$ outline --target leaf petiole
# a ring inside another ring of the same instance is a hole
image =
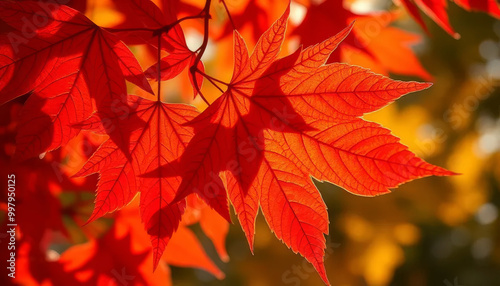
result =
[[[153,32],[153,36],[157,36],[163,34],[163,33],[167,33],[173,28],[177,25],[186,20],[193,19],[198,19],[205,18],[204,11],[203,10],[200,14],[192,16],[188,16],[181,18],[170,24],[164,26],[158,29],[155,29]],[[212,18],[210,17],[212,16],[208,15],[209,18]]]
[[[222,3],[227,14],[229,20],[233,29],[233,30],[237,30],[236,29],[234,22],[230,13],[226,4],[224,0],[219,1],[222,2]]]

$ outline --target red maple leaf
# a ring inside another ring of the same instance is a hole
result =
[[[171,236],[177,228],[186,205],[184,200],[171,204],[174,198],[181,179],[177,169],[174,165],[179,157],[183,154],[185,147],[193,136],[192,128],[184,124],[195,117],[198,113],[193,107],[179,104],[165,104],[159,101],[152,101],[134,96],[129,96],[130,113],[128,117],[124,118],[115,129],[128,133],[130,137],[130,143],[127,150],[122,150],[111,138],[102,144],[76,176],[86,176],[93,173],[100,173],[95,207],[89,223],[107,213],[121,208],[130,202],[137,192],[141,192],[141,216],[151,240],[154,250],[154,265],[155,269]],[[101,114],[97,113],[80,126],[84,128],[96,131],[107,132],[102,125],[103,119]],[[221,208],[221,215],[229,220],[227,205],[225,209]],[[158,167],[168,165],[166,169]],[[142,176],[148,172],[149,176]]]
[[[84,202],[79,199],[84,190],[89,190],[96,183],[92,180],[74,180],[67,177],[64,172],[59,169],[60,165],[58,162],[64,158],[62,149],[49,153],[42,159],[34,158],[21,162],[11,160],[15,147],[15,127],[18,123],[18,112],[22,108],[20,97],[2,106],[0,113],[0,173],[5,174],[5,180],[7,179],[7,173],[16,175],[9,183],[15,183],[15,192],[1,194],[0,211],[3,215],[2,233],[6,233],[8,225],[8,218],[7,213],[8,207],[15,208],[16,238],[16,263],[18,274],[16,285],[38,285],[54,277],[60,277],[64,269],[53,268],[51,262],[47,261],[47,254],[50,246],[55,241],[72,237],[72,230],[68,223],[73,221],[78,224],[79,215],[90,202]],[[69,197],[78,198],[70,203],[64,199]],[[65,285],[75,284],[65,281]],[[91,232],[93,227],[86,230]],[[2,181],[6,186],[7,181]]]
[[[160,60],[160,72],[158,72],[158,64],[156,63],[147,69],[145,73],[148,79],[158,81],[158,74],[163,82],[179,75],[185,68],[194,64],[197,53],[190,50],[187,46],[182,28],[179,26],[174,3],[165,3],[164,12],[150,0],[131,0],[119,1],[115,0],[120,12],[124,14],[126,20],[119,25],[113,28],[125,42],[134,44],[147,42],[152,47],[157,50],[159,48],[169,54]],[[202,85],[203,77],[201,74],[197,74],[196,83],[190,73],[189,78],[193,87],[195,96]],[[155,29],[161,30],[165,33],[162,34],[160,43],[153,37],[151,30]],[[199,71],[204,72],[203,62],[199,61],[197,67]],[[146,31],[137,31],[138,26],[144,27]]]
[[[140,228],[141,224],[133,209],[128,208],[116,216],[114,224],[103,236],[80,245],[75,245],[63,252],[59,260],[49,265],[53,271],[61,268],[61,273],[52,276],[60,279],[54,279],[55,285],[121,285],[129,283],[136,285],[170,285],[168,265],[163,264],[155,272],[151,271],[150,261],[153,253],[147,242],[148,238]],[[193,267],[205,270],[220,279],[224,278],[224,273],[211,261],[193,232],[188,228],[181,225],[178,230],[172,237],[163,260],[169,265],[180,267]]]
[[[130,233],[123,237],[118,236],[114,227],[105,235],[97,240],[93,240],[84,244],[74,246],[64,252],[58,262],[64,267],[66,271],[62,277],[68,280],[64,283],[71,283],[81,285],[122,285],[131,281],[137,281],[137,284],[146,285],[148,272],[140,273],[139,266],[144,263],[148,255],[148,251],[134,252],[132,245]],[[81,274],[87,272],[87,276]],[[57,282],[62,284],[62,281]]]
[[[314,265],[324,281],[328,283],[323,263],[325,240],[324,236],[328,231],[328,219],[325,204],[309,176],[332,182],[355,194],[370,196],[383,194],[402,183],[428,175],[450,175],[454,173],[429,164],[418,158],[385,129],[374,123],[358,118],[368,112],[375,111],[407,93],[427,88],[431,84],[395,81],[362,68],[338,63],[324,65],[328,57],[349,32],[350,26],[330,39],[281,59],[277,59],[284,37],[289,9],[261,37],[250,57],[244,41],[235,31],[235,66],[233,76],[226,92],[190,123],[196,132],[180,159],[183,177],[175,201],[179,201],[189,194],[195,193],[217,210],[225,201],[211,199],[226,191],[252,248],[255,217],[260,206],[271,229],[279,239]]]
[[[64,5],[72,8],[81,12],[81,13],[85,13],[89,5],[88,6],[87,0],[53,0],[53,1],[45,3],[46,7],[50,7],[50,5]],[[32,0],[17,0],[18,2],[25,1],[34,1]]]
[[[125,285],[129,284],[140,285],[170,285],[169,272],[166,267],[162,267],[153,273],[150,267],[150,262],[152,255],[151,249],[138,238],[136,229],[132,226],[130,222],[140,226],[139,222],[127,216],[118,216],[110,229],[103,235],[97,238],[92,238],[86,243],[74,245],[63,252],[58,260],[49,263],[50,268],[53,272],[50,278],[53,285]]]
[[[388,12],[374,12],[364,15],[357,14],[352,12],[344,6],[344,1],[332,0],[327,0],[318,4],[311,4],[303,21],[292,33],[299,36],[301,44],[306,46],[313,45],[332,35],[332,31],[339,31],[352,22],[357,21],[350,36],[346,39],[341,47],[332,53],[328,61],[329,63],[344,61],[355,65],[359,65],[384,74],[395,73],[405,75],[415,75],[427,80],[432,78],[421,65],[419,60],[410,47],[419,42],[421,37],[389,25],[397,19],[397,14]],[[325,27],[320,30],[316,27]],[[330,16],[335,13],[335,17]]]
[[[224,278],[224,274],[214,263],[205,252],[200,242],[193,231],[188,226],[198,222],[203,231],[212,241],[216,247],[219,241],[225,241],[226,232],[222,230],[228,227],[228,223],[223,218],[193,196],[187,197],[187,206],[180,225],[176,231],[172,236],[161,259],[169,265],[181,267],[190,267],[202,269],[212,274],[219,279]],[[143,231],[137,211],[135,201],[118,213],[117,212],[115,226],[122,232],[129,232],[133,235],[131,238],[135,245],[134,248],[146,249],[149,248],[149,236]],[[148,263],[148,273],[152,269]],[[215,237],[211,234],[216,231]]]
[[[463,8],[468,11],[480,11],[485,12],[494,17],[498,19],[500,19],[500,6],[497,0],[454,0],[454,4],[455,3]]]
[[[51,232],[59,232],[66,236],[70,236],[63,220],[69,217],[76,219],[76,214],[60,201],[63,195],[76,195],[95,186],[95,180],[80,180],[76,182],[59,169],[60,165],[56,163],[64,159],[62,148],[48,154],[42,159],[34,158],[21,162],[11,160],[15,149],[16,126],[19,122],[18,113],[21,108],[20,99],[16,99],[2,106],[0,110],[0,173],[5,174],[13,174],[17,177],[9,183],[15,183],[17,189],[14,195],[9,195],[6,191],[0,195],[0,210],[7,210],[9,202],[14,203],[17,213],[15,220],[21,231],[20,239],[32,243],[39,243],[46,247],[48,242],[44,236]],[[7,184],[7,175],[1,182]],[[40,213],[45,214],[40,217]]]
[[[421,25],[423,29],[427,31],[427,28],[420,14],[418,9],[420,9],[445,31],[452,36],[457,39],[461,36],[455,32],[449,21],[447,12],[448,6],[447,0],[403,0],[401,2],[416,21]],[[485,12],[494,17],[500,19],[500,6],[496,0],[454,0],[455,3],[468,11],[480,11]]]
[[[89,117],[95,109],[111,105],[116,109],[123,105],[126,92],[125,79],[152,93],[151,89],[138,62],[128,48],[113,35],[97,26],[80,13],[66,6],[60,6],[53,3],[25,1],[19,3],[4,0],[0,4],[0,18],[10,26],[10,31],[0,36],[0,105],[29,92],[29,97],[20,113],[21,122],[18,130],[16,151],[20,158],[36,156],[44,152],[53,150],[65,144],[79,133],[79,129],[73,125]],[[127,138],[115,138],[117,142]]]
[[[231,21],[226,21],[226,22],[220,36],[221,38],[232,35],[233,29],[240,30],[247,25],[252,28],[252,40],[257,41],[262,34],[268,27],[270,23],[268,12],[273,12],[267,7],[271,3],[261,3],[258,1],[247,1],[247,3],[244,3],[245,7],[240,13],[231,13]],[[232,26],[234,23],[234,27]]]

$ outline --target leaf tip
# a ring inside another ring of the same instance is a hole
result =
[[[215,274],[217,275],[215,275],[218,280],[222,280],[225,279],[225,274],[221,271],[220,271]]]
[[[229,224],[233,224],[231,217],[229,213],[229,207],[225,208],[222,208],[222,210],[217,209],[213,209],[222,216]]]
[[[81,169],[74,174],[69,177],[71,179],[79,178],[81,177],[85,177],[89,175],[91,175],[86,173],[86,170],[83,170],[83,168]]]
[[[421,91],[429,88],[434,85],[433,84],[432,82],[421,82],[411,81],[409,82],[405,82],[406,86],[409,89],[405,92],[407,93]]]
[[[282,16],[284,19],[288,19],[290,12],[291,1],[289,0],[288,3],[287,7]]]
[[[434,173],[434,175],[439,176],[455,176],[462,175],[462,173],[459,173],[455,172],[442,168],[439,167],[439,170]]]
[[[420,86],[422,90],[425,89],[429,88],[434,85],[433,84],[432,82],[422,82],[424,83],[419,83],[419,87]]]
[[[254,254],[254,245],[253,234],[249,235],[245,235],[247,236],[247,243],[248,241],[250,251],[253,256]]]
[[[152,95],[156,95],[155,94],[150,84],[148,82],[147,86],[146,84],[144,90]]]
[[[221,255],[219,256],[221,260],[225,263],[228,263],[230,260],[230,258],[228,254],[223,254],[225,255]]]
[[[155,272],[158,266],[160,259],[161,255],[159,255],[157,251],[155,251],[153,257],[153,272]]]
[[[254,253],[254,247],[253,243],[250,243],[249,241],[249,248],[252,255],[256,255]]]
[[[318,265],[318,267],[317,268],[315,264],[315,267],[322,280],[327,286],[331,286],[330,282],[329,281],[327,276],[325,267],[323,262],[322,264]]]
[[[153,272],[155,272],[158,267],[162,256],[164,251],[164,247],[154,246],[153,249]]]
[[[93,213],[83,225],[81,225],[82,227],[86,226],[91,223],[95,221],[98,217],[94,214]]]
[[[105,213],[102,212],[102,208],[97,209],[94,205],[94,209],[91,215],[88,219],[81,227],[86,226],[89,224],[102,217]]]

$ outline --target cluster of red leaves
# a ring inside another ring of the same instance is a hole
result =
[[[184,219],[177,232],[172,237],[165,254],[162,258],[163,264],[153,273],[150,268],[153,255],[147,234],[143,230],[134,204],[118,213],[112,225],[109,220],[99,224],[91,224],[78,231],[88,218],[92,209],[92,202],[88,192],[95,188],[96,180],[91,177],[80,179],[68,177],[80,160],[75,160],[75,156],[82,156],[87,159],[86,155],[96,150],[95,145],[103,141],[90,136],[80,135],[71,141],[69,145],[46,154],[43,159],[34,158],[23,161],[12,160],[15,150],[16,131],[20,123],[18,116],[23,104],[20,98],[3,105],[0,121],[0,162],[0,169],[5,178],[10,174],[16,174],[15,220],[17,224],[16,257],[16,277],[14,281],[16,285],[84,285],[122,285],[133,281],[136,285],[170,285],[170,272],[166,264],[183,267],[192,267],[204,269],[220,279],[225,276],[208,257],[195,235],[188,227],[193,224],[199,224],[204,233],[211,239],[221,259],[225,262],[228,258],[225,248],[225,238],[229,225],[213,211],[194,198],[190,198]],[[2,257],[9,257],[10,253],[5,243],[10,240],[5,235],[9,229],[6,223],[2,223],[0,240]],[[53,249],[53,245],[64,245],[69,243],[73,245],[59,255]],[[7,193],[2,193],[0,208],[3,213],[7,211]],[[7,279],[7,267],[2,263],[2,279]],[[81,240],[80,236],[84,236],[89,242],[81,244]]]
[[[412,153],[384,128],[360,117],[379,109],[408,93],[428,88],[431,84],[397,81],[356,66],[336,62],[346,58],[351,62],[369,63],[380,73],[393,72],[430,78],[407,45],[418,39],[389,25],[397,17],[390,13],[356,15],[344,7],[341,1],[328,0],[317,6],[309,3],[306,18],[289,33],[297,36],[306,47],[284,57],[279,57],[287,29],[289,7],[285,3],[283,16],[271,24],[267,14],[255,19],[252,14],[265,10],[251,0],[232,22],[237,29],[251,22],[256,43],[251,54],[238,30],[234,30],[234,70],[230,82],[226,83],[205,74],[201,58],[207,45],[210,1],[205,1],[201,12],[191,5],[164,0],[161,9],[149,0],[118,1],[117,10],[132,20],[108,29],[98,26],[77,10],[45,1],[0,1],[0,40],[0,104],[11,102],[22,96],[27,99],[12,122],[16,122],[15,160],[40,157],[50,151],[51,159],[30,159],[35,165],[63,160],[61,148],[90,133],[101,134],[106,138],[74,177],[85,177],[83,186],[89,182],[88,175],[98,172],[97,196],[88,223],[125,206],[140,193],[140,215],[148,236],[136,231],[138,223],[122,211],[107,234],[65,252],[57,262],[46,261],[44,251],[26,243],[27,263],[39,256],[47,270],[34,276],[38,283],[57,273],[66,284],[76,280],[94,285],[117,279],[112,277],[118,260],[123,268],[134,269],[144,285],[154,283],[142,268],[142,262],[151,254],[155,269],[162,259],[170,263],[204,268],[220,277],[221,273],[206,257],[187,225],[198,222],[214,243],[222,258],[226,259],[224,239],[230,217],[229,204],[233,206],[252,249],[255,219],[260,208],[274,234],[294,251],[304,256],[317,270],[324,282],[328,284],[323,261],[325,242],[329,222],[325,205],[311,178],[331,182],[354,194],[372,196],[383,194],[403,183],[430,175],[449,175],[453,173],[425,162]],[[154,96],[149,81],[165,81],[179,76],[187,67],[195,96],[201,93],[201,84],[204,78],[214,84],[226,84],[226,90],[202,112],[189,105],[162,102],[160,84],[154,100],[127,94],[127,81]],[[40,241],[45,230],[65,231],[56,194],[39,192],[26,186],[26,216],[50,206],[51,214],[46,224],[20,223],[24,240]],[[203,18],[204,42],[196,52],[188,49],[180,21]],[[144,45],[158,55],[158,62],[145,71],[127,45]],[[32,174],[43,181],[40,189],[50,190],[51,169],[45,166],[32,165],[17,172],[24,175]],[[415,1],[432,17],[445,6],[444,1]],[[494,4],[459,1],[466,8],[487,10],[498,17]],[[380,23],[381,31],[376,37],[367,37],[362,33],[372,20]],[[73,8],[85,9],[81,1],[65,2]],[[448,20],[439,15],[433,19],[449,28]],[[177,9],[193,13],[178,19]],[[414,2],[404,1],[414,16]],[[227,22],[220,38],[230,35]],[[175,255],[184,250],[192,252],[193,256]],[[142,242],[145,237],[152,246],[152,251]],[[76,180],[63,175],[67,183]],[[334,11],[338,17],[324,16]],[[402,59],[396,65],[394,55]],[[90,277],[86,270],[94,271]]]
[[[327,30],[339,31],[352,22],[357,21],[351,34],[338,49],[333,52],[328,61],[329,63],[336,62],[346,62],[368,68],[375,72],[386,74],[392,73],[406,75],[417,76],[429,81],[432,78],[422,66],[410,46],[419,42],[421,37],[389,25],[399,17],[396,12],[379,12],[362,15],[356,14],[345,8],[342,1],[327,0],[318,4],[310,4],[304,19],[300,25],[292,32],[300,37],[300,42],[305,46],[313,45],[323,40],[329,36]],[[336,17],[330,17],[330,11],[336,11]],[[328,27],[325,29],[318,29],[314,27]]]
[[[416,21],[421,25],[423,29],[427,31],[427,27],[419,12],[419,8],[436,23],[449,34],[455,38],[459,38],[461,36],[454,31],[453,27],[451,26],[447,12],[448,6],[447,0],[401,0],[401,2]],[[468,11],[479,11],[487,13],[495,18],[500,19],[500,6],[497,0],[453,0],[454,3]]]

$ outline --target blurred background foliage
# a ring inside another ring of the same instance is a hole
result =
[[[390,25],[415,34],[418,40],[412,47],[435,86],[427,90],[406,96],[377,112],[366,116],[367,120],[375,121],[392,130],[412,151],[429,162],[462,174],[447,178],[425,178],[403,185],[391,194],[373,198],[356,196],[328,183],[316,182],[329,209],[330,231],[327,241],[326,269],[332,285],[497,285],[500,280],[500,221],[498,217],[500,198],[500,21],[482,13],[468,12],[449,2],[449,16],[452,25],[461,36],[457,41],[425,17],[430,33],[425,33],[405,11],[389,0],[349,0],[343,4],[360,15],[377,11],[394,11],[398,17]],[[273,236],[261,215],[257,220],[254,256],[250,251],[244,235],[235,217],[227,235],[226,246],[230,261],[226,263],[219,259],[213,243],[196,223],[190,227],[198,236],[208,255],[225,274],[225,279],[221,280],[203,270],[171,266],[172,285],[241,285],[256,286],[279,285],[321,285],[320,278],[303,258],[294,254]],[[211,32],[214,37],[204,58],[207,73],[222,80],[229,80],[232,72],[232,37],[223,33],[227,20],[220,5],[214,5],[212,13],[221,17],[212,21]],[[92,182],[88,190],[77,195],[60,195],[60,204],[77,212],[65,214],[65,225],[73,243],[86,242],[89,233],[104,233],[110,226],[109,221],[103,220],[88,226],[80,227],[92,210],[93,193]],[[87,1],[87,15],[100,25],[112,26],[126,19],[113,10],[111,1]],[[192,92],[185,75],[165,83],[163,98],[169,102],[190,102]],[[265,7],[268,19],[261,20],[264,30],[281,14],[287,1],[259,0],[256,7]],[[69,151],[65,156],[57,159],[63,173],[71,175],[85,162]],[[309,1],[292,2],[292,28],[300,25]],[[201,39],[201,24],[185,27],[188,44],[196,49]],[[132,48],[145,69],[157,60],[146,48],[138,46]],[[247,41],[250,49],[255,43],[255,26],[245,25],[239,30]],[[291,34],[282,54],[287,54],[295,49],[300,39]],[[230,10],[236,14],[243,13],[241,0],[227,1]],[[204,83],[205,94],[212,101],[220,94],[215,88]],[[423,76],[418,77],[389,73],[392,78],[407,80],[423,80]],[[193,7],[200,7],[204,1],[185,1],[186,13]],[[69,247],[66,242],[50,246],[60,252]],[[191,102],[201,109],[207,107],[199,100]],[[90,139],[95,144],[103,139]],[[137,94],[147,96],[136,90]]]

